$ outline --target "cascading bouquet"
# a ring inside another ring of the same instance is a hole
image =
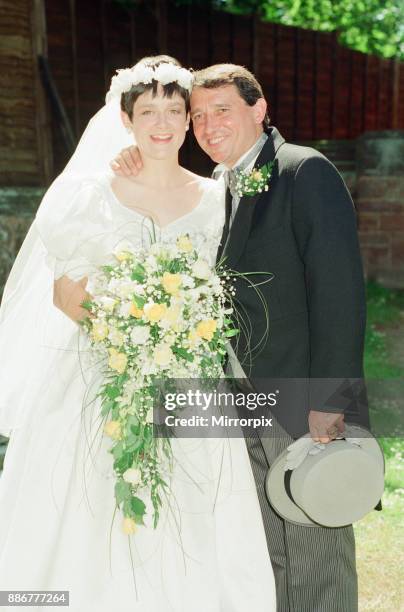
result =
[[[223,369],[228,338],[237,334],[238,330],[230,317],[232,313],[231,303],[234,290],[230,284],[230,276],[209,265],[201,244],[194,245],[189,235],[182,235],[173,243],[154,242],[149,248],[133,248],[129,246],[115,252],[112,263],[101,267],[92,278],[91,300],[82,304],[91,314],[82,324],[87,333],[93,350],[105,367],[103,381],[99,392],[105,434],[112,438],[113,467],[116,479],[115,488],[116,505],[123,513],[123,531],[128,535],[134,533],[138,525],[143,525],[149,499],[153,510],[153,526],[157,526],[162,501],[168,486],[164,477],[167,464],[171,465],[172,456],[170,438],[153,436],[153,404],[157,390],[157,381],[164,379],[203,378],[216,379],[224,376]]]

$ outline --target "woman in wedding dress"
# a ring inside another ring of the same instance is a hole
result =
[[[76,612],[246,612],[270,612],[275,610],[275,588],[258,499],[244,439],[172,439],[174,461],[169,494],[156,529],[148,522],[131,535],[123,533],[121,512],[115,508],[113,462],[110,440],[100,430],[100,407],[96,394],[99,376],[78,321],[88,314],[79,304],[91,291],[91,275],[121,243],[142,246],[153,231],[161,240],[175,240],[179,235],[203,233],[211,244],[209,256],[213,265],[224,222],[223,185],[196,175],[179,166],[178,153],[189,125],[189,97],[193,76],[165,55],[140,61],[133,72],[126,70],[113,80],[106,106],[92,119],[70,163],[46,194],[10,274],[3,298],[0,322],[1,374],[0,431],[10,437],[0,484],[0,590],[69,591],[70,609]],[[110,158],[134,137],[142,153],[144,168],[135,179],[113,177],[106,168]],[[154,70],[154,79],[148,82],[146,68]]]

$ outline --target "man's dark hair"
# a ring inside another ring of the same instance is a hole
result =
[[[130,90],[121,94],[120,106],[122,111],[126,112],[130,119],[132,120],[134,105],[139,96],[146,92],[151,90],[153,98],[157,95],[158,81],[154,80],[150,83],[146,84],[140,83],[132,86]],[[184,99],[186,114],[190,109],[190,95],[188,91],[175,82],[162,85],[165,97],[171,98],[176,92]],[[139,61],[147,67],[156,68],[161,64],[173,64],[181,68],[180,62],[168,55],[158,55],[143,58]]]
[[[241,98],[250,106],[253,106],[259,98],[264,98],[263,92],[261,86],[253,74],[243,66],[231,64],[218,64],[199,70],[194,73],[195,79],[194,86],[210,89],[216,88],[228,85],[235,85]],[[263,122],[263,128],[266,129],[270,126],[270,118],[266,112]]]

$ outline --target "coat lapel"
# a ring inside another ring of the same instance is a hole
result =
[[[254,211],[260,198],[270,198],[271,192],[271,187],[268,192],[259,193],[253,196],[243,196],[240,201],[237,210],[228,238],[227,243],[224,247],[223,251],[223,255],[226,259],[224,263],[226,267],[234,269],[246,246],[250,233]],[[261,151],[255,163],[255,167],[259,167],[275,159],[276,153],[279,148],[285,141],[276,128],[272,127],[268,133],[269,137]]]
[[[222,235],[217,254],[216,262],[219,262],[223,254],[223,252],[229,236],[229,226],[230,216],[232,204],[232,197],[229,189],[226,189],[225,198],[225,223],[223,229]]]

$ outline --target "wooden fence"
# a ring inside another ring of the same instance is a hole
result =
[[[221,12],[187,7],[178,8],[169,2],[145,2],[129,12],[111,1],[103,0],[81,3],[70,0],[46,0],[46,11],[48,50],[50,65],[77,136],[81,133],[90,116],[101,106],[112,75],[117,68],[130,65],[143,56],[159,52],[169,52],[187,66],[197,68],[217,62],[232,62],[246,65],[257,74],[269,102],[271,118],[287,138],[294,141],[325,139],[353,139],[365,131],[393,128],[404,128],[404,67],[394,60],[387,60],[353,51],[338,45],[335,34],[321,33],[261,22],[251,17],[232,16]],[[56,170],[65,162],[63,146],[56,132],[54,139]]]
[[[39,52],[47,54],[54,81],[77,140],[91,116],[102,104],[112,76],[116,69],[130,65],[143,56],[163,52],[176,56],[184,65],[196,68],[219,62],[232,62],[245,65],[257,74],[269,103],[272,120],[288,140],[298,141],[332,139],[352,140],[365,131],[404,128],[404,68],[402,63],[367,55],[340,47],[334,34],[320,33],[262,22],[252,17],[232,16],[223,12],[176,6],[168,0],[148,0],[129,11],[111,0],[93,0],[84,2],[66,0],[1,0],[8,11],[8,18],[0,26],[3,41],[0,45],[0,120],[1,152],[5,157],[2,184],[43,184],[60,171],[69,155],[59,121],[43,101],[34,59]],[[190,139],[184,161],[201,170],[207,167],[206,159]]]

